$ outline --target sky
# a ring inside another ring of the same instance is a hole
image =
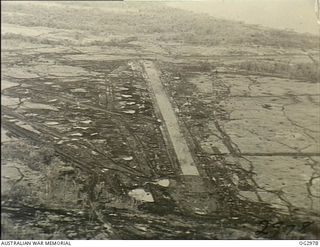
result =
[[[315,10],[315,0],[209,0],[205,1],[198,0],[194,1],[172,1],[166,2],[169,6],[193,11],[199,13],[205,13],[218,18],[240,21],[250,24],[257,24],[273,28],[282,29],[288,29],[303,33],[310,33],[319,35],[320,27],[320,23],[318,25]]]

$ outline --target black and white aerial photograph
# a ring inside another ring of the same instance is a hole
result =
[[[1,240],[309,240],[315,245],[320,237],[320,5],[319,0],[228,0],[78,1],[8,1],[1,1]]]

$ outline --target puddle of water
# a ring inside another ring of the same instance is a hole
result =
[[[88,124],[92,123],[92,121],[90,120],[83,120],[85,121],[80,121],[81,123]]]
[[[81,88],[77,88],[75,89],[71,89],[71,92],[78,93],[84,93],[89,92],[85,89]]]
[[[132,95],[128,95],[122,94],[121,97],[126,98],[132,98]]]
[[[58,109],[56,107],[52,106],[39,103],[24,102],[21,106],[21,108],[25,108],[40,109],[47,110],[58,111]]]
[[[143,231],[147,231],[147,228],[141,224],[135,224],[135,227],[140,230]]]
[[[45,122],[46,125],[58,125],[60,123],[56,122]]]
[[[122,112],[125,112],[123,113],[133,114],[137,111],[134,110],[127,110]]]
[[[208,213],[204,210],[199,208],[194,208],[194,212],[197,214],[201,215],[205,215]]]
[[[152,183],[155,184],[159,185],[163,187],[167,187],[171,184],[170,183],[169,179],[160,179],[162,180],[158,180]]]
[[[38,114],[32,113],[28,113],[24,115],[28,117],[33,117],[38,116]]]
[[[129,161],[133,160],[133,157],[131,156],[127,156],[129,157],[123,157],[123,160]]]
[[[90,128],[88,127],[82,127],[78,126],[73,128],[77,129],[81,129],[86,130]]]
[[[14,123],[18,121],[17,119],[12,119],[8,120],[9,122]]]
[[[70,136],[82,136],[82,134],[80,133],[74,133],[70,134]]]
[[[148,202],[154,202],[154,199],[151,193],[150,192],[146,192],[144,189],[140,188],[132,190],[127,194],[131,197],[139,201]]]
[[[57,99],[53,99],[48,101],[50,103],[52,103],[57,101]]]

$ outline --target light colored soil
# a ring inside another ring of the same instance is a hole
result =
[[[72,77],[73,76],[79,76],[91,74],[84,69],[80,67],[73,66],[69,66],[63,65],[65,66],[55,65],[46,65],[40,64],[42,65],[37,65],[32,68],[35,72],[44,75],[48,75],[60,77],[68,76]]]
[[[16,138],[10,137],[7,135],[8,131],[1,127],[1,143],[8,142],[16,140]]]
[[[306,157],[268,157],[247,157],[252,163],[254,167],[253,171],[255,172],[254,178],[261,190],[257,191],[262,200],[268,203],[275,204],[279,204],[284,206],[291,205],[295,207],[320,212],[320,203],[319,198],[310,195],[308,191],[308,184],[311,178],[314,174],[314,170],[311,166],[313,157],[310,158]],[[317,196],[320,189],[315,187],[319,183],[316,179],[312,187]],[[278,194],[286,200],[284,201],[280,199],[276,192],[284,192]],[[251,198],[257,200],[257,198]]]
[[[12,87],[17,86],[20,84],[12,82],[11,82],[7,80],[1,80],[1,91],[2,91],[6,89]]]
[[[297,208],[309,212],[320,212],[319,188],[320,178],[320,119],[319,114],[320,92],[320,84],[288,79],[272,77],[247,76],[231,74],[218,75],[218,79],[230,90],[230,94],[222,99],[218,106],[226,114],[226,118],[218,119],[219,127],[225,132],[225,136],[217,129],[214,122],[209,121],[208,126],[210,135],[202,139],[201,146],[206,153],[213,155],[224,154],[226,164],[240,164],[244,170],[253,172],[253,179],[256,184],[252,184],[255,190],[239,190],[239,197],[251,201],[267,203],[278,210],[289,214],[289,208]],[[214,79],[210,78],[204,74],[193,73],[187,76],[187,81],[193,83],[202,97],[213,98],[214,92],[222,93],[221,89]],[[231,146],[235,149],[230,151],[225,144],[226,135],[231,140]],[[228,154],[235,150],[240,152],[237,158]]]
[[[27,130],[34,132],[38,134],[41,134],[41,132],[40,132],[35,129],[30,125],[24,122],[20,121],[19,121],[15,123],[16,125]]]
[[[14,39],[7,39],[3,38],[2,41],[2,50],[9,51],[17,50],[22,49],[26,49],[25,52],[28,52],[28,49],[38,49],[44,47],[48,47],[47,45],[33,44],[35,43],[27,42],[23,41]],[[4,56],[4,59],[8,58],[6,57],[8,56]]]
[[[232,119],[224,124],[225,129],[235,144],[239,147],[242,152],[298,152],[306,149],[310,152],[319,152],[320,138],[318,105],[311,102],[308,97],[297,97],[299,102],[295,103],[292,98],[281,99],[283,98],[231,98],[225,106],[226,111],[231,113],[230,118]]]
[[[34,73],[34,71],[31,72],[29,68],[16,67],[14,68],[3,68],[2,72],[3,74],[3,76],[7,76],[8,77],[21,79],[26,78],[26,79],[31,78],[37,78],[39,77],[38,74]]]
[[[19,98],[15,98],[3,95],[1,95],[1,105],[11,107],[16,107],[19,103]]]
[[[50,32],[54,32],[61,31],[60,29],[49,28],[43,27],[29,27],[12,24],[3,23],[2,25],[1,23],[1,33],[4,34],[8,33],[19,34],[26,36],[33,36],[33,37],[50,33]]]
[[[160,80],[159,76],[152,62],[144,62],[145,69],[147,74],[149,78],[149,82],[155,96],[159,109],[161,113],[170,137],[171,141],[180,164],[183,175],[200,175],[196,167],[188,146],[184,137],[180,129],[177,117],[175,114],[169,99],[165,92]]]
[[[48,105],[37,103],[28,102],[24,102],[20,107],[22,109],[26,108],[29,109],[40,109],[49,110],[58,111],[58,109],[56,107]]]

